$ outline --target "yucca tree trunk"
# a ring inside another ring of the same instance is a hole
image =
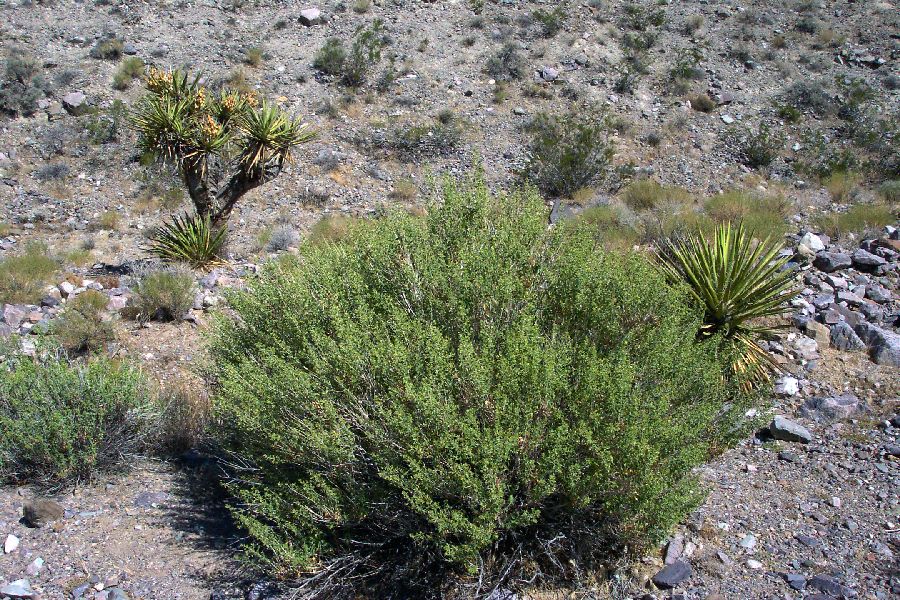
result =
[[[209,157],[189,163],[185,162],[182,168],[183,179],[198,215],[209,219],[215,230],[226,226],[237,201],[251,190],[277,177],[283,168],[283,159],[275,158],[259,168],[250,170],[245,168],[236,160],[225,164],[217,157]]]

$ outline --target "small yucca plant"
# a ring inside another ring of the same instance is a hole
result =
[[[222,261],[221,255],[224,245],[227,229],[223,227],[215,228],[208,216],[192,215],[187,213],[182,216],[175,216],[171,222],[165,223],[153,232],[151,252],[164,261],[185,263],[194,268],[206,268]]]
[[[199,216],[209,219],[215,229],[224,227],[236,203],[245,193],[277,177],[285,164],[292,160],[292,149],[316,137],[308,124],[291,117],[281,109],[257,98],[256,94],[224,89],[217,94],[208,90],[202,83],[200,76],[191,77],[182,71],[164,71],[151,68],[146,77],[147,94],[139,101],[130,118],[131,125],[139,135],[139,148],[175,165],[181,175]]]
[[[689,290],[705,309],[704,325],[697,336],[704,338],[719,335],[736,346],[737,354],[733,367],[736,374],[745,378],[750,386],[768,380],[778,367],[770,357],[757,343],[759,339],[770,336],[780,327],[763,324],[762,319],[783,314],[786,302],[796,293],[794,271],[785,267],[789,257],[777,258],[782,247],[770,238],[758,242],[746,233],[742,224],[734,225],[727,223],[716,227],[714,239],[710,241],[699,235],[691,235],[684,239],[666,242],[658,254],[663,269],[671,281],[687,283]]]

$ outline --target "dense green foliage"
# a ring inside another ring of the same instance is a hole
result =
[[[536,116],[528,127],[530,136],[528,164],[523,172],[524,176],[546,194],[555,197],[570,197],[581,188],[601,182],[606,176],[614,152],[608,138],[608,126],[605,118],[588,111],[563,115],[550,115],[542,113]]]
[[[88,480],[98,473],[121,464],[123,458],[143,448],[147,420],[151,412],[144,378],[137,369],[127,364],[101,359],[82,365],[71,364],[52,354],[41,361],[20,355],[8,355],[0,366],[0,464],[0,479],[11,482],[30,482],[58,486]]]
[[[757,242],[746,232],[742,224],[736,226],[726,223],[717,227],[713,241],[696,234],[668,244],[661,252],[662,263],[671,280],[686,283],[695,297],[705,308],[704,324],[700,337],[720,336],[736,346],[739,352],[733,366],[734,372],[747,374],[748,381],[755,384],[767,380],[769,373],[775,366],[768,354],[756,344],[758,338],[772,333],[772,327],[759,321],[764,318],[782,316],[786,310],[786,303],[795,293],[795,275],[792,269],[785,268],[790,256],[779,257],[781,246],[770,238]]]
[[[424,218],[397,213],[371,223],[357,223],[341,242],[304,246],[299,258],[270,264],[248,290],[229,297],[236,318],[222,317],[210,345],[221,439],[240,465],[228,487],[236,498],[232,511],[250,536],[249,553],[286,577],[308,576],[306,584],[322,595],[357,587],[420,598],[440,595],[442,575],[481,575],[483,585],[543,573],[561,577],[625,543],[631,548],[663,535],[700,497],[690,472],[736,432],[734,420],[752,399],[727,377],[729,357],[719,355],[719,343],[695,341],[704,315],[683,289],[669,287],[658,270],[641,255],[603,253],[591,233],[575,225],[547,229],[546,207],[535,193],[493,198],[482,182],[444,183],[442,199]]]
[[[324,73],[339,77],[342,83],[350,87],[359,87],[371,79],[372,72],[381,60],[383,48],[385,44],[383,22],[379,19],[375,19],[368,27],[362,26],[357,29],[351,45],[349,51],[345,49],[343,41],[338,38],[329,38],[314,57],[313,66]]]

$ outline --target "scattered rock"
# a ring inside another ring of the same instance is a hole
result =
[[[652,577],[653,584],[662,589],[672,589],[688,579],[692,576],[692,570],[689,564],[681,559],[674,562],[664,567]]]
[[[812,434],[804,427],[782,416],[776,416],[770,425],[769,430],[773,438],[784,441],[807,443],[811,442],[813,438]]]
[[[7,596],[11,598],[36,598],[36,593],[32,590],[30,582],[28,579],[19,579],[7,584],[0,586],[0,596]]]
[[[62,102],[63,106],[68,113],[74,116],[81,116],[89,112],[90,108],[85,94],[81,92],[71,92],[62,97]]]
[[[860,322],[854,329],[863,342],[868,346],[870,357],[876,364],[894,366],[900,366],[900,335],[866,322]]]
[[[8,534],[4,544],[4,553],[8,554],[14,551],[18,548],[19,544],[19,538],[12,534]]]
[[[830,335],[830,341],[832,346],[838,350],[847,351],[853,351],[865,349],[866,346],[850,325],[843,321],[837,323],[831,328]]]
[[[852,266],[853,262],[850,256],[846,254],[837,252],[819,252],[816,256],[813,262],[814,267],[826,273],[830,273],[839,270],[848,268]]]
[[[830,397],[815,397],[807,399],[801,409],[801,413],[804,417],[819,421],[820,420],[830,421],[849,418],[859,407],[859,399],[855,396],[851,394],[847,394]]]
[[[299,20],[301,24],[308,27],[320,24],[323,20],[321,11],[317,8],[310,8],[304,9],[300,11]]]
[[[58,503],[50,499],[42,498],[36,498],[27,501],[23,505],[23,516],[26,523],[32,527],[41,527],[64,517],[65,511],[63,507]]]

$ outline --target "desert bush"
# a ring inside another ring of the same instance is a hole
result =
[[[891,204],[900,205],[900,180],[884,181],[878,188],[879,195],[883,198],[886,203]]]
[[[829,193],[833,202],[839,203],[843,203],[847,201],[851,198],[853,192],[859,184],[860,178],[858,174],[852,172],[842,171],[838,171],[830,174],[823,183]]]
[[[290,160],[296,147],[311,140],[315,135],[301,119],[295,119],[273,104],[229,88],[224,88],[216,95],[202,85],[199,76],[192,79],[187,73],[150,69],[146,81],[147,91],[131,114],[131,124],[138,134],[139,149],[173,165],[179,173],[192,200],[199,219],[209,221],[213,229],[224,231],[234,206],[247,192],[275,179]]]
[[[86,116],[83,121],[87,136],[91,143],[98,144],[107,144],[118,140],[121,128],[126,119],[128,109],[121,100],[114,100],[106,110],[98,110]]]
[[[38,243],[29,243],[22,254],[6,256],[0,260],[0,304],[36,303],[40,301],[44,289],[52,277],[58,270],[59,266],[55,260],[47,255],[46,247]]]
[[[113,88],[117,90],[124,90],[129,88],[133,80],[140,78],[143,75],[145,66],[143,60],[137,56],[133,56],[125,59],[120,65],[114,74],[113,79]]]
[[[670,80],[675,82],[682,81],[689,81],[699,79],[703,77],[704,73],[700,66],[703,56],[699,48],[692,46],[678,50],[674,61],[669,73]]]
[[[776,239],[784,236],[788,229],[788,224],[786,220],[790,213],[791,207],[790,201],[780,195],[760,195],[738,190],[732,190],[710,197],[705,203],[705,208],[708,215],[716,224],[743,223],[743,228],[747,235],[758,239],[771,238]]]
[[[51,353],[44,358],[36,359],[18,354],[8,354],[0,367],[0,428],[4,433],[0,438],[0,479],[15,484],[28,483],[59,487],[91,480],[97,475],[124,466],[126,458],[145,449],[153,413],[145,380],[138,368],[127,363],[101,358],[82,364],[69,363],[64,357]]]
[[[492,56],[488,60],[486,67],[487,74],[498,82],[508,82],[520,79],[523,77],[525,70],[525,62],[514,43],[508,41]]]
[[[69,167],[62,163],[47,163],[37,168],[34,172],[35,178],[42,182],[46,182],[63,180],[69,175]]]
[[[784,137],[779,133],[766,124],[761,124],[756,131],[746,131],[737,135],[739,159],[746,165],[753,168],[758,168],[770,165],[779,155],[784,143]]]
[[[652,27],[660,27],[665,24],[666,17],[665,12],[662,8],[654,9],[649,8],[637,3],[626,3],[623,8],[623,26],[634,31],[645,31]]]
[[[478,181],[465,184],[445,183],[441,200],[425,219],[399,213],[353,229],[343,243],[305,248],[301,260],[269,265],[247,290],[229,297],[236,319],[221,321],[210,346],[217,385],[214,398],[220,440],[246,467],[235,471],[228,488],[235,496],[232,511],[251,538],[246,551],[285,578],[306,577],[307,589],[321,594],[353,596],[353,586],[387,597],[437,598],[452,574],[475,577],[488,591],[499,581],[570,575],[613,547],[638,547],[665,534],[700,499],[691,473],[722,440],[752,398],[739,393],[717,344],[695,342],[702,314],[681,288],[666,286],[661,274],[642,255],[605,254],[583,226],[548,228],[545,204],[534,192],[496,198]]]
[[[534,21],[540,24],[544,37],[551,38],[556,36],[562,29],[568,16],[568,10],[565,3],[561,3],[551,10],[538,9],[533,11],[531,15]]]
[[[825,83],[818,81],[807,81],[803,80],[794,82],[781,93],[781,101],[799,110],[808,110],[819,116],[827,116],[836,112],[837,106],[833,96],[829,91]]]
[[[37,102],[45,96],[46,92],[50,87],[41,73],[40,63],[28,53],[18,50],[13,50],[5,62],[4,79],[0,81],[0,112],[15,115],[28,115],[33,114],[37,107]]]
[[[243,62],[247,65],[251,67],[257,68],[262,65],[265,57],[265,54],[262,48],[258,46],[255,46],[244,49]]]
[[[796,167],[797,171],[813,176],[824,179],[837,172],[849,172],[857,170],[862,163],[853,148],[843,145],[828,137],[820,131],[805,133],[801,138],[801,142],[804,149],[802,155],[797,162]]]
[[[101,292],[94,290],[86,290],[69,301],[61,315],[51,323],[51,333],[63,349],[71,355],[81,355],[103,350],[106,345],[115,339],[115,333],[112,323],[103,315],[109,301],[107,296]]]
[[[295,229],[289,226],[281,225],[272,230],[266,245],[267,249],[271,252],[275,252],[287,250],[288,248],[297,244],[299,240],[299,235]]]
[[[757,343],[759,338],[770,336],[778,329],[761,323],[763,319],[781,316],[787,311],[787,303],[796,293],[795,272],[785,267],[791,256],[778,257],[782,246],[768,237],[758,242],[739,224],[726,223],[717,227],[712,241],[701,235],[692,235],[685,239],[673,241],[663,247],[658,256],[671,281],[684,282],[704,309],[704,324],[700,336],[719,336],[737,350],[732,363],[733,372],[747,377],[745,383],[755,385],[763,384],[778,368],[771,357]]]
[[[580,112],[560,115],[540,113],[528,124],[527,131],[530,137],[528,148],[529,158],[522,176],[547,194],[556,197],[568,197],[580,189],[604,181],[613,155],[613,148],[608,138],[608,124],[605,116],[590,110]]]
[[[122,57],[124,45],[122,41],[114,36],[108,36],[98,40],[89,53],[92,58],[107,60],[116,60]]]
[[[622,200],[627,206],[636,211],[651,210],[667,202],[672,203],[683,204],[691,201],[691,195],[687,190],[673,186],[664,186],[652,179],[641,179],[632,182],[622,190],[621,196]]]
[[[585,209],[578,215],[577,219],[585,224],[596,236],[598,240],[605,249],[613,251],[626,251],[631,249],[640,242],[640,233],[635,224],[634,219],[630,219],[620,207],[608,204],[589,207]]]
[[[383,23],[380,19],[375,19],[368,27],[362,26],[357,29],[349,51],[345,49],[343,41],[338,38],[332,38],[326,41],[317,53],[314,59],[313,66],[324,73],[339,77],[344,84],[350,87],[358,87],[363,85],[371,78],[372,72],[381,60],[385,39]]]
[[[133,289],[133,296],[125,313],[129,317],[142,322],[147,322],[152,320],[165,322],[181,320],[193,306],[195,285],[193,276],[189,273],[174,269],[161,269],[147,272],[140,276]]]
[[[693,35],[702,28],[705,20],[703,15],[695,14],[688,17],[683,24],[682,31],[685,35]]]
[[[711,113],[716,107],[716,103],[705,93],[700,93],[690,98],[691,108],[704,113]]]
[[[842,212],[831,212],[818,216],[814,222],[819,230],[836,240],[846,240],[851,234],[864,237],[868,235],[875,234],[883,227],[895,223],[898,217],[898,208],[896,204],[884,203],[869,203],[867,204],[857,204]]]
[[[436,156],[446,154],[458,147],[462,140],[463,130],[462,124],[459,119],[450,113],[449,117],[445,113],[429,123],[398,127],[392,133],[387,145],[407,159],[425,156]]]
[[[313,225],[306,239],[305,244],[312,246],[325,245],[345,240],[349,235],[350,231],[354,224],[358,222],[358,218],[347,215],[335,214],[333,215],[327,215],[323,217]]]
[[[157,401],[159,412],[158,424],[155,439],[160,449],[173,454],[181,454],[202,444],[205,440],[211,413],[210,399],[200,382],[176,384],[162,391]]]

